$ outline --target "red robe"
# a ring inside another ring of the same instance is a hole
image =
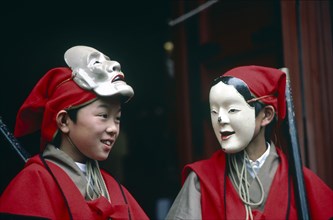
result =
[[[227,175],[226,168],[226,155],[222,150],[218,150],[211,158],[193,163],[186,166],[183,171],[182,178],[184,183],[189,172],[194,171],[199,178],[201,191],[201,207],[202,219],[244,219],[246,215],[244,206],[230,179]],[[297,219],[297,213],[294,195],[294,190],[292,182],[288,187],[288,163],[286,157],[279,148],[275,148],[280,158],[280,163],[273,180],[263,212],[253,209],[252,211],[254,219]],[[303,171],[310,215],[310,219],[328,219],[333,217],[333,191],[311,171],[304,167]],[[290,193],[288,196],[288,188],[290,187]]]
[[[66,173],[58,166],[51,162],[47,162],[59,184],[58,186],[52,175],[48,172],[39,157],[35,156],[28,161],[24,168],[10,183],[1,196],[0,201],[0,210],[1,216],[12,214],[22,216],[30,216],[51,219],[59,219],[63,220],[70,219],[77,219],[81,220],[88,219],[106,219],[110,218],[115,219],[137,219],[142,220],[148,218],[131,194],[122,186],[122,190],[120,190],[120,186],[112,176],[102,170],[101,171],[111,199],[111,205],[105,197],[101,197],[91,201],[86,201],[74,183]]]

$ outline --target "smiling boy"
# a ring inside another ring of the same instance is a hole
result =
[[[134,96],[134,91],[124,80],[124,75],[121,71],[120,64],[93,48],[85,46],[75,46],[66,51],[65,60],[69,67],[61,67],[52,69],[43,76],[33,89],[19,110],[16,121],[14,133],[17,138],[40,130],[41,136],[40,154],[29,159],[24,168],[10,183],[0,197],[0,218],[7,219],[35,218],[43,219],[149,219],[143,210],[126,188],[105,171],[99,168],[98,162],[107,158],[120,132],[121,107]]]

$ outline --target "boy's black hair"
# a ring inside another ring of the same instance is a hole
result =
[[[77,114],[80,108],[74,108],[66,110],[70,119],[75,123],[76,123],[77,119]],[[56,134],[56,135],[52,141],[51,144],[57,147],[58,148],[60,147],[61,141],[61,132],[58,131]]]

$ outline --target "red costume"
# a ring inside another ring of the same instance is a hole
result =
[[[202,219],[243,219],[245,215],[244,206],[230,179],[227,174],[226,167],[226,156],[222,150],[218,150],[210,159],[196,162],[188,165],[184,168],[182,177],[184,182],[189,172],[194,171],[199,178],[201,190],[201,207]],[[254,219],[297,219],[297,213],[295,201],[293,184],[290,176],[288,176],[288,163],[286,157],[280,149],[276,148],[278,154],[280,158],[280,164],[277,170],[266,202],[264,211],[252,210]],[[309,169],[305,168],[303,169],[307,197],[311,219],[328,219],[333,217],[333,191]]]
[[[33,156],[27,163],[22,171],[15,177],[1,196],[0,205],[0,211],[2,215],[12,219],[15,216],[35,217],[51,219],[78,219],[82,220],[87,219],[137,219],[142,220],[148,218],[144,212],[129,192],[122,186],[111,176],[107,173],[101,170],[102,174],[111,198],[111,205],[106,198],[102,196],[97,199],[90,201],[86,201],[76,186],[67,174],[59,167],[51,162],[47,162],[52,174],[48,171],[39,156]]]
[[[183,186],[168,213],[167,219],[273,219],[298,219],[298,213],[293,180],[291,175],[287,158],[280,148],[276,147],[270,137],[283,142],[284,138],[280,136],[280,127],[286,115],[286,74],[278,69],[253,65],[238,67],[230,70],[218,78],[214,80],[210,94],[210,103],[212,124],[214,131],[222,149],[215,152],[211,158],[186,165],[182,174]],[[304,167],[303,171],[305,190],[309,208],[309,218],[314,219],[329,219],[333,217],[333,191],[322,180],[311,171]],[[249,126],[249,132],[253,132],[250,140],[243,137],[249,134],[241,129],[247,121],[240,121],[247,118],[256,124],[253,127]],[[272,126],[277,115],[277,126]],[[248,111],[249,107],[253,112]]]
[[[89,104],[102,97],[121,97],[121,102],[126,102],[134,95],[134,91],[124,80],[124,75],[121,71],[120,64],[115,61],[110,60],[107,56],[92,48],[84,46],[75,46],[66,51],[65,59],[71,68],[65,67],[50,69],[39,81],[33,89],[18,112],[14,134],[17,138],[41,130],[41,156],[35,156],[29,159],[24,168],[11,182],[0,197],[0,216],[7,219],[30,218],[28,217],[47,219],[76,219],[80,220],[89,219],[149,219],[132,195],[111,176],[104,171],[100,170],[96,160],[84,154],[84,163],[93,161],[89,174],[83,172],[75,162],[83,162],[74,160],[73,155],[60,149],[65,135],[70,139],[69,134],[62,133],[57,122],[57,116],[59,112],[76,109]],[[110,131],[103,128],[103,132],[108,132],[108,139],[106,144],[111,145]],[[114,143],[118,129],[112,129]],[[91,191],[95,192],[86,199],[85,194]],[[71,147],[79,151],[79,149],[71,142]],[[55,142],[58,133],[60,140]],[[83,152],[75,154],[74,156],[79,155]]]

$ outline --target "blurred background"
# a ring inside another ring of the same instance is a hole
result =
[[[91,46],[120,62],[127,81],[135,90],[135,97],[123,108],[121,134],[108,160],[102,163],[102,167],[108,170],[127,187],[144,209],[151,219],[163,219],[169,207],[180,189],[180,176],[182,168],[185,164],[201,159],[208,158],[219,146],[211,129],[208,106],[208,94],[211,81],[229,69],[241,65],[261,65],[279,68],[287,67],[290,72],[302,162],[316,173],[332,188],[333,184],[333,154],[330,139],[333,123],[333,99],[332,10],[332,1],[288,1],[190,0],[186,1],[164,0],[142,0],[144,1],[66,2],[41,3],[27,2],[23,3],[9,2],[1,12],[2,61],[0,95],[0,116],[11,132],[14,128],[16,113],[36,82],[52,67],[66,66],[63,55],[68,48],[77,45]],[[25,164],[12,149],[2,134],[0,140],[0,166],[1,172],[0,193]],[[32,155],[39,152],[39,140],[36,134],[18,140]]]

